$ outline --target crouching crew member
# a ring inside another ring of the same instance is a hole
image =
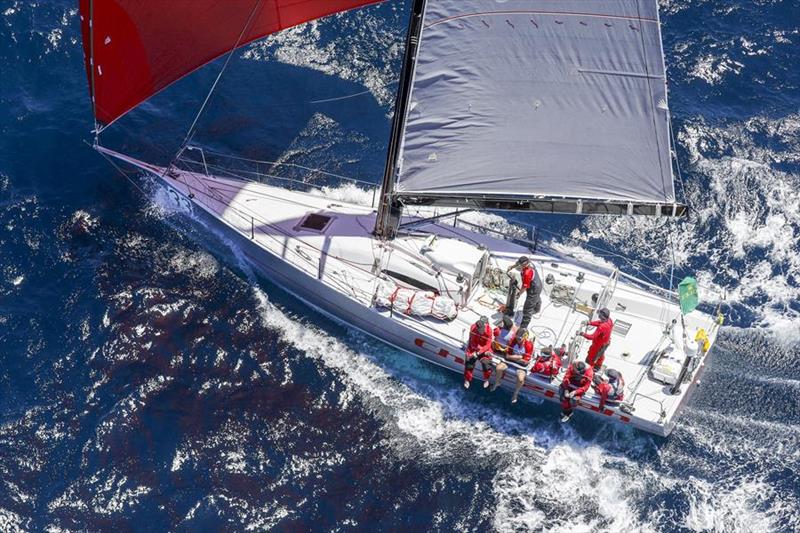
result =
[[[596,376],[594,380],[595,383],[594,388],[599,397],[599,408],[601,413],[604,409],[607,402],[617,403],[623,401],[624,397],[625,382],[620,372],[613,369],[608,369],[600,376]]]
[[[562,345],[560,349],[556,350],[552,345],[542,349],[531,371],[533,373],[551,377],[558,375],[562,365],[562,358],[566,350],[566,346]]]
[[[496,390],[502,380],[505,371],[508,367],[509,362],[526,368],[532,358],[533,350],[533,344],[528,338],[528,332],[524,331],[514,339],[504,360],[497,364],[494,383],[491,390]],[[527,371],[522,368],[516,368],[516,386],[511,401],[512,404],[517,402],[519,392],[523,386]]]
[[[580,333],[584,338],[593,341],[589,349],[586,361],[596,371],[600,370],[604,361],[606,351],[610,343],[611,335],[613,328],[613,322],[610,318],[610,313],[607,308],[603,308],[598,311],[599,320],[589,322],[589,326],[596,327],[595,331],[591,333]]]
[[[470,333],[465,355],[464,388],[469,388],[476,362],[480,361],[483,371],[484,387],[488,386],[489,380],[491,373],[493,331],[486,316],[481,316],[477,322],[471,326]]]
[[[576,361],[570,365],[560,386],[559,393],[562,414],[561,421],[566,422],[572,416],[574,408],[579,400],[591,386],[593,378],[593,370],[591,366],[581,361]]]

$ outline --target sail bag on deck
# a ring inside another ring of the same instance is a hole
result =
[[[443,320],[452,320],[456,318],[458,312],[458,308],[453,299],[448,297],[438,295],[431,291],[424,291],[400,286],[390,281],[380,279],[376,288],[375,303],[380,307],[389,308],[407,315],[412,315],[422,317],[431,317]]]

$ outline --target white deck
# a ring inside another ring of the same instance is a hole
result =
[[[375,314],[363,331],[413,354],[456,371],[463,369],[463,347],[469,327],[482,314],[495,321],[501,317],[497,309],[506,295],[478,287],[453,322],[413,317],[372,307],[376,279],[374,265],[386,263],[388,253],[405,256],[408,261],[423,261],[418,251],[428,235],[404,236],[388,244],[372,238],[375,214],[372,208],[332,201],[324,197],[243,181],[184,172],[163,179],[176,193],[176,199],[197,212],[198,208],[222,222],[223,227],[296,269],[294,279],[284,278],[274,280],[296,295],[317,282],[336,291],[339,297],[362,306],[362,315]],[[668,387],[647,378],[645,361],[663,338],[665,325],[681,315],[677,306],[668,300],[620,279],[608,306],[616,323],[623,321],[632,325],[624,336],[615,329],[606,357],[606,366],[621,371],[626,380],[626,401],[636,408],[630,415],[610,405],[602,415],[664,436],[671,431],[679,412],[702,373],[705,359],[698,365],[690,381],[678,395],[667,394]],[[503,268],[522,254],[531,257],[543,279],[551,273],[558,283],[580,287],[575,300],[588,302],[592,293],[600,293],[610,278],[608,272],[553,253],[532,252],[519,244],[443,224],[432,224],[414,230],[483,245],[490,251],[492,264]],[[550,299],[552,286],[544,285],[542,311],[532,319],[530,330],[536,335],[536,347],[568,345],[587,315]],[[550,381],[529,374],[523,392],[556,400],[559,379]],[[695,311],[685,318],[690,339],[701,326],[714,341],[718,327],[708,315]],[[322,233],[299,229],[298,224],[311,211],[335,217]],[[579,405],[579,409],[599,413],[591,388]],[[250,247],[243,252],[255,265],[269,275],[270,269]],[[127,161],[161,176],[162,169],[122,156]],[[301,298],[331,315],[323,303],[313,301],[314,289],[309,289],[309,295]],[[683,335],[679,319],[672,334],[677,340]],[[577,357],[585,358],[588,340],[577,350]],[[513,373],[508,371],[504,385],[511,388]],[[579,284],[575,277],[582,272],[585,280]],[[640,381],[634,395],[630,390]],[[452,386],[461,386],[457,379]],[[523,297],[516,308],[521,309]]]

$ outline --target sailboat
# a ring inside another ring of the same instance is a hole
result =
[[[682,217],[688,208],[676,198],[666,77],[657,1],[649,0],[413,0],[385,170],[372,207],[336,201],[296,186],[277,186],[258,172],[233,171],[209,162],[207,152],[190,142],[206,99],[173,161],[156,165],[102,146],[99,135],[118,119],[178,79],[218,58],[226,58],[220,77],[235,50],[265,36],[314,19],[378,3],[374,0],[251,0],[172,2],[120,0],[79,0],[85,61],[95,121],[94,148],[105,156],[151,175],[193,216],[228,238],[257,271],[311,308],[409,354],[462,374],[471,326],[484,316],[497,325],[509,314],[519,326],[523,294],[516,308],[503,308],[514,265],[526,256],[542,284],[541,305],[527,328],[537,356],[550,348],[562,358],[562,372],[552,377],[531,372],[530,364],[511,365],[525,372],[521,395],[557,402],[565,368],[585,357],[588,345],[582,334],[604,308],[615,320],[602,371],[613,369],[625,377],[624,401],[603,403],[591,387],[575,404],[575,410],[667,437],[701,380],[722,319],[697,307],[695,286],[686,294],[663,288],[617,270],[554,250],[533,236],[481,227],[464,219],[466,211],[571,213],[579,215]],[[516,372],[506,372],[501,389],[516,388]],[[464,394],[490,394],[478,388]]]

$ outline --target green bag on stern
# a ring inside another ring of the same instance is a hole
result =
[[[691,277],[685,277],[680,283],[678,287],[680,306],[682,314],[688,314],[696,308],[699,302],[697,283],[695,279]]]

